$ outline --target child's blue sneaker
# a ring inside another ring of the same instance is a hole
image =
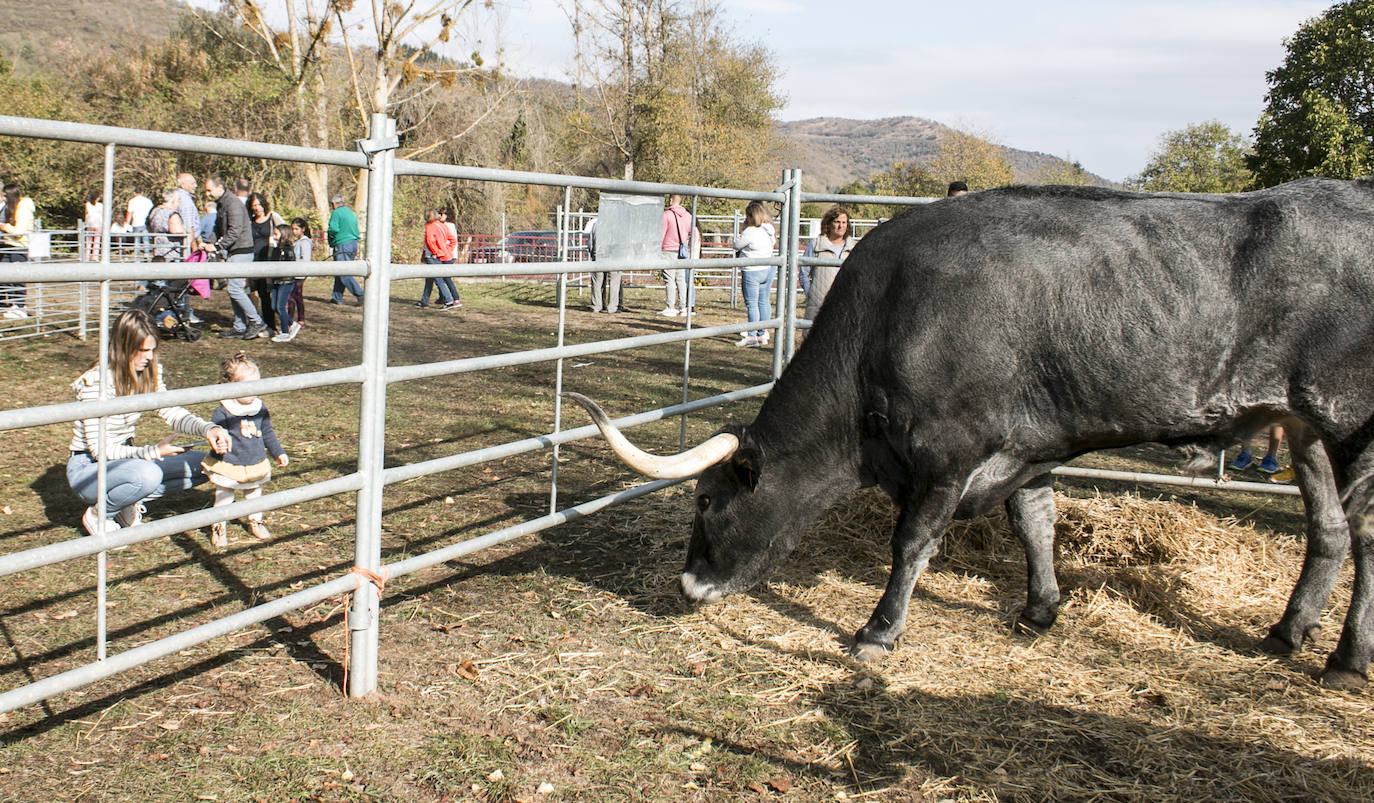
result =
[[[1276,456],[1272,455],[1266,455],[1261,461],[1258,466],[1259,471],[1266,474],[1275,474],[1280,470],[1277,461]]]
[[[1229,463],[1228,467],[1233,470],[1239,471],[1248,469],[1253,463],[1253,456],[1248,448],[1243,447],[1234,460]]]

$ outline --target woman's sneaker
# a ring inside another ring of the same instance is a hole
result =
[[[294,321],[289,330],[289,339],[294,339],[300,332],[304,325],[302,321]]]
[[[1257,467],[1260,472],[1273,475],[1279,471],[1279,466],[1275,455],[1266,455],[1261,461]]]
[[[146,511],[146,507],[141,503],[136,503],[120,509],[115,515],[114,520],[122,527],[132,527],[141,523],[143,515]]]
[[[750,347],[758,344],[758,340],[756,336],[748,334],[744,334],[734,345],[737,347]]]
[[[1253,463],[1253,456],[1249,449],[1243,447],[1234,460],[1229,463],[1228,467],[1233,470],[1239,471],[1249,469]]]
[[[88,534],[95,535],[99,533],[99,513],[95,507],[88,507],[82,517],[81,522]],[[104,522],[105,526],[104,531],[107,534],[112,533],[120,529],[120,524],[116,521],[114,517],[109,517]]]

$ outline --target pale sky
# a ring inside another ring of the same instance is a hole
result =
[[[868,119],[907,115],[925,118],[987,136],[1008,146],[1076,159],[1088,170],[1116,182],[1141,171],[1165,132],[1214,119],[1249,137],[1263,107],[1266,71],[1280,66],[1285,54],[1283,42],[1303,22],[1330,7],[1329,0],[1172,0],[1163,3],[1122,0],[986,0],[964,3],[909,0],[721,0],[738,40],[763,43],[774,55],[786,104],[780,115],[784,121],[826,116]],[[566,79],[572,64],[571,30],[561,9],[569,0],[509,0],[501,37],[510,74]]]

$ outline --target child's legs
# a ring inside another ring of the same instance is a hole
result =
[[[277,284],[272,287],[273,304],[279,318],[280,328],[283,332],[290,328],[293,322],[289,308],[289,302],[294,289],[294,285],[288,284]]]
[[[245,502],[247,501],[259,498],[263,492],[262,485],[259,484],[252,487],[243,489]],[[263,512],[257,512],[249,515],[250,521],[255,521],[259,522],[263,521]]]
[[[303,290],[304,280],[297,279],[294,283],[294,287],[290,299],[293,315],[293,320],[298,323],[304,323]]]

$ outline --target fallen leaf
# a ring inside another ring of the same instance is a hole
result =
[[[777,778],[768,781],[768,785],[776,791],[780,793],[785,793],[792,788],[791,782],[784,778]]]
[[[498,768],[487,776],[487,780],[494,783],[504,780],[504,774],[501,769]]]
[[[12,511],[12,507],[10,505],[6,505],[0,508],[0,513],[3,513],[5,515],[11,515]]]
[[[76,610],[71,610],[64,612],[55,614],[51,617],[56,620],[62,620],[75,617],[79,614]]]
[[[174,730],[178,730],[180,726],[179,722],[160,722],[158,726],[169,731]]]
[[[551,794],[555,791],[555,787],[550,782],[542,782],[536,790],[536,794],[541,795],[547,795]]]
[[[479,675],[477,667],[469,660],[464,660],[456,666],[455,670],[457,674],[469,680],[474,681],[478,679]]]

